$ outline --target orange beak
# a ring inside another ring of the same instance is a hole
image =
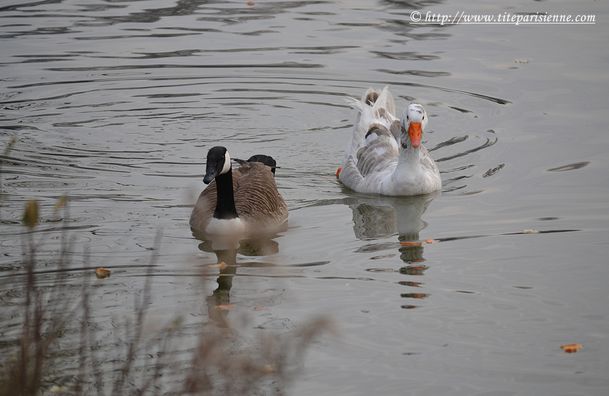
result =
[[[409,137],[413,148],[417,148],[421,145],[422,131],[422,127],[420,122],[412,122],[409,124],[408,133]]]

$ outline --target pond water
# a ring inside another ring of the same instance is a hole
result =
[[[58,196],[68,194],[74,267],[82,268],[88,246],[90,267],[105,266],[114,270],[110,278],[94,284],[93,308],[102,327],[132,312],[134,295],[139,294],[157,229],[163,233],[154,270],[151,315],[161,321],[180,314],[191,330],[207,321],[206,298],[218,284],[210,276],[207,291],[200,287],[201,271],[219,259],[192,237],[188,224],[192,204],[201,188],[207,149],[222,144],[238,159],[265,152],[278,160],[277,183],[290,208],[289,229],[262,249],[244,249],[237,254],[232,286],[222,298],[236,306],[228,315],[248,314],[256,328],[287,332],[319,313],[333,318],[339,335],[324,337],[309,349],[301,376],[290,389],[292,394],[534,395],[606,395],[609,390],[609,171],[607,118],[609,84],[609,8],[606,2],[524,1],[490,5],[483,1],[153,1],[4,1],[0,8],[0,147],[18,139],[2,165],[3,200],[0,215],[0,292],[3,302],[0,335],[5,341],[14,338],[19,318],[9,315],[10,301],[24,282],[21,258],[25,229],[20,223],[23,204],[34,197],[40,201],[42,222],[34,236],[45,240],[38,252],[42,284],[52,289],[51,271],[61,236],[53,209]],[[355,115],[345,97],[360,97],[366,88],[390,86],[401,109],[414,100],[425,105],[431,120],[423,140],[440,167],[445,188],[437,196],[399,199],[355,194],[341,187],[334,175],[349,140]],[[456,13],[540,12],[597,15],[595,25],[415,25],[408,22],[411,10]],[[576,342],[584,346],[577,354],[565,354],[559,345]],[[74,269],[69,278],[76,284],[92,271]],[[434,240],[418,245],[404,242]]]

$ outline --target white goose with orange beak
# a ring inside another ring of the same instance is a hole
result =
[[[359,112],[350,149],[341,168],[337,172],[338,179],[347,187],[359,193],[372,193],[391,196],[408,196],[428,194],[441,189],[442,184],[438,168],[422,142],[423,133],[429,119],[422,104],[410,104],[402,119],[398,120],[393,114],[395,107],[392,97],[386,86],[380,94],[369,89],[362,99],[355,104]]]

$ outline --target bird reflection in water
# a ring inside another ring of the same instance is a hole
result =
[[[217,259],[217,266],[219,273],[216,280],[218,285],[211,295],[207,297],[208,314],[210,318],[222,324],[231,306],[230,292],[232,288],[234,278],[237,274],[237,269],[241,266],[247,266],[247,263],[238,263],[237,255],[252,257],[269,256],[278,253],[279,248],[279,244],[275,241],[269,238],[255,239],[243,240],[238,242],[223,240],[206,240],[200,243],[198,247],[202,251],[215,254]],[[256,262],[256,266],[273,266],[273,264],[268,262]]]
[[[358,197],[348,202],[353,214],[353,228],[356,237],[361,240],[376,240],[393,236],[397,234],[399,243],[399,256],[404,265],[399,268],[399,273],[409,276],[422,276],[428,268],[424,263],[424,246],[426,242],[420,240],[420,232],[427,224],[421,219],[430,202],[440,193],[433,194],[410,197]],[[372,243],[359,249],[359,251],[380,251],[396,245],[392,243]],[[400,294],[402,298],[415,299],[423,299],[427,297],[426,293],[414,291]],[[398,283],[409,288],[420,288],[424,283],[408,279],[399,281]],[[403,304],[402,308],[408,309],[417,308],[414,304]],[[377,256],[374,258],[381,258],[386,256]]]

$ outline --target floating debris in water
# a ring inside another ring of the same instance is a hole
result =
[[[583,348],[583,345],[578,343],[572,343],[574,344],[569,344],[561,345],[561,347],[560,347],[564,352],[569,353],[573,353],[577,352]]]
[[[103,279],[108,278],[111,274],[111,270],[101,267],[99,267],[95,269],[95,271],[96,277],[99,279]]]

